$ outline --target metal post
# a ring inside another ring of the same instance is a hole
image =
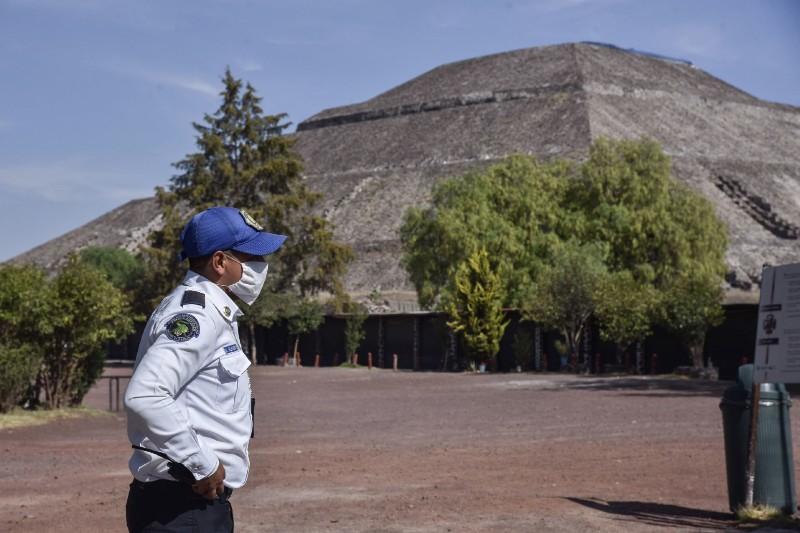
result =
[[[385,339],[384,318],[381,316],[379,316],[378,321],[378,341],[379,345],[378,348],[378,368],[384,368],[385,344]]]
[[[413,321],[413,370],[421,370],[420,338],[420,321],[419,317],[415,317]]]
[[[114,411],[118,412],[120,409],[120,387],[119,382],[120,376],[104,376],[104,378],[108,379],[109,389],[108,388],[109,396],[109,411]],[[116,394],[116,404],[114,404],[114,391],[114,387]]]
[[[750,429],[748,443],[748,458],[746,478],[746,485],[745,506],[749,509],[753,508],[754,491],[755,469],[758,430],[759,416],[760,394],[760,383],[754,383],[752,392],[751,413]]]

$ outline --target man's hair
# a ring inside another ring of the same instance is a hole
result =
[[[214,253],[207,255],[189,258],[189,266],[191,270],[196,271],[205,267],[210,260]]]

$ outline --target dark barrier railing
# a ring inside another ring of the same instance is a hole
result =
[[[118,412],[120,411],[120,379],[130,379],[131,375],[105,375],[101,377],[108,380],[108,391],[109,405],[108,410]],[[105,364],[108,367],[116,368],[125,367],[133,367],[134,361],[128,360],[107,360]]]

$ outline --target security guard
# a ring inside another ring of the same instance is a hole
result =
[[[230,207],[213,207],[193,217],[181,233],[183,248],[180,259],[189,259],[189,270],[182,284],[164,299],[149,319],[142,336],[132,376],[124,396],[130,442],[136,450],[128,463],[134,479],[130,487],[126,510],[128,529],[132,532],[210,532],[233,531],[233,516],[229,500],[232,490],[245,485],[249,469],[248,444],[252,429],[251,389],[247,370],[250,362],[240,343],[237,319],[242,314],[230,294],[251,305],[259,295],[267,273],[266,256],[276,251],[284,243],[285,236],[268,233],[246,212]]]

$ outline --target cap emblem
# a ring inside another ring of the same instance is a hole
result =
[[[253,217],[243,210],[239,210],[240,213],[246,224],[257,231],[262,232],[265,230]]]

